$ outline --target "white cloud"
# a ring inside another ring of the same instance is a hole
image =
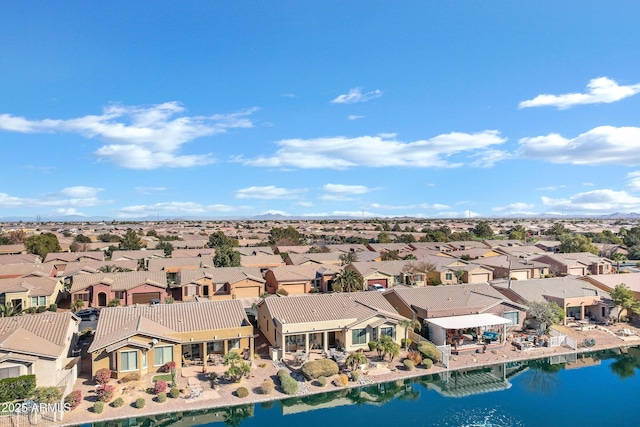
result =
[[[606,77],[600,77],[591,80],[587,85],[587,93],[570,93],[559,95],[541,94],[530,100],[524,101],[519,104],[519,108],[538,107],[552,106],[561,109],[566,109],[578,105],[604,103],[612,103],[634,95],[640,92],[640,84],[621,86],[615,81]]]
[[[254,199],[293,199],[298,197],[302,193],[306,191],[306,189],[289,189],[272,186],[253,186],[237,190],[235,193],[235,198]]]
[[[108,201],[100,200],[97,196],[103,189],[83,186],[76,186],[74,187],[68,187],[54,193],[46,193],[40,198],[29,198],[12,196],[6,193],[0,193],[0,208],[8,208],[6,209],[21,208],[64,207],[69,209],[72,207],[92,207],[110,202]]]
[[[7,114],[0,115],[0,129],[8,131],[24,133],[66,133],[79,134],[87,138],[98,138],[107,144],[93,152],[96,156],[113,162],[125,168],[140,169],[153,169],[161,167],[190,167],[208,164],[214,161],[210,153],[190,155],[178,155],[183,145],[201,137],[223,133],[232,128],[249,128],[254,125],[248,117],[258,109],[254,108],[233,113],[191,117],[184,114],[185,110],[178,102],[167,102],[150,106],[126,106],[115,104],[105,107],[101,115],[91,115],[65,120],[46,119],[42,120],[32,120]]]
[[[389,210],[399,210],[414,209],[417,207],[414,205],[393,205],[374,203],[372,203],[367,205],[368,208],[376,209]]]
[[[350,104],[355,103],[366,102],[379,97],[382,96],[382,92],[380,90],[376,90],[364,93],[362,92],[362,88],[357,87],[349,90],[348,94],[342,94],[337,97],[331,101],[331,103],[344,104]]]
[[[367,217],[385,217],[385,215],[382,215],[371,212],[369,212],[365,210],[364,213],[361,209],[361,211],[334,211],[330,214],[333,216],[342,217],[354,217],[358,218]]]
[[[266,215],[278,215],[287,216],[291,216],[290,214],[284,211],[280,210],[268,210],[263,213]]]
[[[350,115],[346,118],[351,121],[352,121],[364,118],[366,117],[362,115]]]
[[[445,218],[477,218],[482,216],[481,214],[470,210],[460,212],[454,211],[447,211],[439,212],[432,217]]]
[[[627,177],[629,180],[627,187],[630,191],[640,191],[640,171],[635,171],[630,173],[629,174],[628,172]]]
[[[590,187],[594,187],[595,185],[594,183],[590,182],[586,182],[582,183],[583,186]]]
[[[423,209],[436,210],[448,209],[451,207],[450,206],[443,204],[429,204],[423,203],[425,204],[420,204],[419,207]]]
[[[468,152],[472,155],[490,146],[504,143],[506,139],[501,137],[497,131],[487,130],[482,132],[471,134],[456,132],[439,135],[427,140],[421,140],[407,143],[399,141],[394,138],[386,138],[379,136],[364,136],[352,138],[334,137],[311,139],[290,139],[277,142],[279,148],[274,156],[244,160],[245,165],[264,167],[290,167],[306,169],[320,168],[345,169],[358,166],[373,167],[387,167],[394,166],[424,168],[431,167],[445,168],[462,166],[462,162],[451,163],[447,158],[455,154]]]
[[[166,187],[144,187],[138,186],[140,187],[135,187],[135,191],[140,194],[151,194],[157,192],[162,192],[166,190]]]
[[[471,165],[472,167],[485,168],[490,168],[494,166],[497,162],[512,158],[512,154],[501,150],[490,149],[481,151],[473,155],[473,157],[478,157],[478,159],[472,162]]]
[[[228,205],[222,204],[214,204],[210,205],[207,205],[205,209],[208,211],[215,212],[233,212],[241,210],[241,211],[246,210],[248,210],[253,209],[249,206],[240,206],[236,207]]]
[[[530,215],[532,214],[531,210],[535,205],[522,202],[517,202],[505,206],[499,207],[495,207],[492,209],[494,212],[498,212],[506,214],[523,214]]]
[[[536,191],[554,191],[564,187],[564,185],[558,185],[556,186],[549,186],[536,188]]]
[[[597,165],[606,164],[614,164],[634,166],[640,164],[640,151],[637,146],[640,139],[640,127],[623,127],[601,126],[590,130],[572,139],[568,139],[558,134],[528,138],[524,138],[519,141],[520,146],[517,155],[523,158],[542,159],[555,163],[566,163],[578,165],[585,164]]]
[[[165,215],[169,214],[174,215],[205,215],[209,213],[232,212],[248,210],[253,209],[249,206],[233,206],[221,204],[203,205],[196,202],[163,202],[145,205],[135,205],[123,207],[116,211],[119,217],[132,217],[156,215],[161,213]]]
[[[332,184],[326,184],[323,188],[325,193],[319,197],[322,200],[347,201],[353,199],[349,196],[358,195],[365,194],[371,191],[368,187],[361,185],[354,185]]]
[[[607,189],[602,189],[577,194],[565,199],[553,199],[546,197],[541,198],[544,205],[567,212],[591,214],[600,214],[620,212],[640,212],[640,198],[632,196],[625,191],[618,191]]]
[[[313,203],[308,201],[301,201],[294,204],[304,207],[312,207],[313,205]]]
[[[74,208],[60,208],[55,210],[56,214],[67,216],[72,216],[70,215],[79,216],[87,216],[82,213],[78,211]]]

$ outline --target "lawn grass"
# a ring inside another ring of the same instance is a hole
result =
[[[165,374],[159,375],[154,376],[152,380],[154,383],[159,380],[164,380],[170,383],[172,379],[172,377],[170,373],[169,374]]]

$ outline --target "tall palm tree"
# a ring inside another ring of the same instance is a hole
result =
[[[625,261],[628,259],[627,258],[624,254],[617,252],[611,256],[611,260],[615,261],[616,263],[617,268],[616,271],[619,275],[620,272],[620,263]]]
[[[355,270],[345,269],[337,275],[333,282],[332,286],[332,290],[336,292],[353,292],[363,290],[363,282],[362,278]]]

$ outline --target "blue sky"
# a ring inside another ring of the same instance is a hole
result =
[[[374,2],[352,1],[125,2],[11,2],[4,4],[0,22],[0,138],[4,160],[0,173],[0,217],[63,217],[67,215],[102,216],[117,219],[144,217],[249,217],[270,212],[299,216],[386,216],[449,217],[533,215],[548,213],[602,215],[618,212],[640,212],[640,2],[580,1],[517,2],[439,1]]]

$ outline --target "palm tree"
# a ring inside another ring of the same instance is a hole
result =
[[[351,292],[363,290],[363,284],[362,278],[355,270],[345,269],[337,275],[333,282],[332,286],[332,290],[336,292]]]
[[[615,261],[617,267],[616,271],[619,275],[620,271],[620,263],[626,261],[627,257],[622,253],[616,252],[611,256],[611,260]]]
[[[349,252],[342,254],[339,256],[340,262],[341,260],[341,265],[345,265],[350,264],[357,261],[358,257],[357,253],[355,252]]]
[[[398,323],[399,326],[405,328],[404,347],[406,349],[408,349],[408,335],[409,329],[413,323],[413,321],[405,318],[405,319],[400,320]]]
[[[356,366],[360,365],[365,364],[367,363],[367,359],[365,355],[361,352],[359,351],[354,351],[356,352],[352,352],[346,357],[345,362],[345,364],[351,368],[351,370],[355,370]]]
[[[84,302],[81,300],[77,300],[73,301],[70,307],[71,311],[75,313],[84,307]]]

